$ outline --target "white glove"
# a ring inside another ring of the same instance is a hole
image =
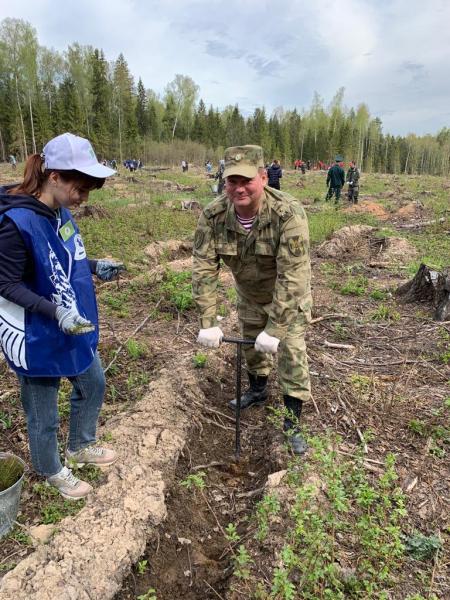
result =
[[[277,353],[278,347],[280,340],[277,338],[269,335],[263,330],[257,337],[255,341],[255,345],[254,346],[256,351],[264,353],[275,354]]]
[[[59,305],[56,310],[56,318],[58,321],[59,328],[67,335],[80,335],[94,331],[95,331],[95,325],[83,317],[78,313],[77,309],[73,307],[69,309]]]
[[[222,340],[223,336],[223,332],[219,327],[215,326],[210,328],[200,329],[197,341],[200,345],[212,348],[218,348]]]

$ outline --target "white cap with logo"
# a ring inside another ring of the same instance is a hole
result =
[[[45,168],[51,170],[75,170],[93,177],[100,178],[105,178],[113,175],[116,171],[99,163],[91,144],[87,139],[68,133],[64,133],[54,138],[47,143],[43,150],[45,164]]]

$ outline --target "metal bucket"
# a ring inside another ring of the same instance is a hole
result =
[[[12,528],[16,520],[18,511],[21,491],[23,480],[26,470],[26,464],[22,459],[11,453],[0,452],[0,467],[7,460],[11,461],[18,470],[18,475],[21,471],[20,477],[8,488],[0,492],[0,539],[6,535]]]

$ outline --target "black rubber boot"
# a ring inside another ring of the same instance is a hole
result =
[[[299,422],[303,404],[302,400],[288,395],[283,395],[285,408],[292,413],[293,417],[285,416],[283,429],[294,454],[299,455],[305,453],[308,447],[299,430]]]
[[[267,386],[268,376],[260,376],[254,375],[247,371],[250,387],[241,395],[241,410],[264,403],[268,397],[268,393]],[[233,410],[236,410],[236,398],[229,403],[229,407]]]

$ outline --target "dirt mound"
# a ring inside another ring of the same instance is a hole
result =
[[[192,242],[176,240],[166,240],[168,241],[155,242],[147,246],[144,250],[146,254],[152,261],[157,262],[162,257],[170,261],[174,260],[182,256],[191,255],[193,246]]]
[[[191,422],[188,408],[192,402],[204,398],[188,366],[183,363],[161,371],[161,377],[152,384],[148,395],[134,406],[131,414],[115,416],[105,427],[114,439],[114,447],[120,459],[109,471],[107,482],[96,490],[80,513],[75,518],[67,518],[58,524],[58,531],[48,544],[40,547],[4,576],[0,584],[1,600],[89,600],[107,600],[113,598],[121,586],[123,577],[142,554],[151,531],[167,517],[164,493],[166,479],[171,480],[178,457],[185,443]]]
[[[416,217],[418,213],[423,212],[423,207],[422,203],[416,201],[414,202],[410,202],[401,207],[396,211],[395,216],[405,218]]]
[[[148,182],[153,190],[158,189],[167,191],[182,192],[191,192],[197,189],[197,185],[187,185],[179,184],[175,182],[169,180],[159,179],[150,179]]]
[[[397,237],[391,237],[386,240],[387,244],[381,255],[382,259],[388,263],[395,263],[406,264],[417,258],[418,252],[414,246],[406,239]]]
[[[374,216],[380,220],[387,220],[390,216],[383,206],[375,202],[368,201],[364,201],[360,203],[347,208],[344,212],[351,214],[366,213],[370,214]]]
[[[368,239],[375,228],[367,225],[350,225],[342,228],[334,233],[331,239],[324,242],[318,247],[317,252],[318,256],[324,258],[340,258],[346,255],[352,255],[360,253],[363,249],[367,248]]]
[[[110,215],[109,211],[105,208],[101,206],[93,205],[85,205],[74,211],[73,210],[73,214],[76,219],[85,218],[92,218],[97,220],[109,217]]]
[[[191,270],[192,268],[192,258],[190,257],[186,257],[188,258],[184,258],[172,261],[167,265],[171,270],[177,272],[177,273]]]

